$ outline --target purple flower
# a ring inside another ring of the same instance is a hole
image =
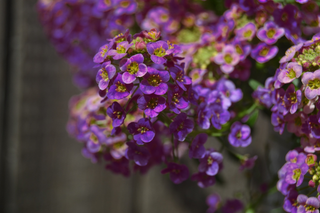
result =
[[[215,63],[219,64],[222,71],[227,74],[231,73],[234,69],[234,66],[239,63],[240,59],[240,57],[235,48],[233,45],[230,44],[225,46],[222,52],[217,54],[214,59]]]
[[[213,115],[211,119],[212,125],[217,129],[221,129],[221,125],[222,125],[228,122],[230,118],[230,114],[228,110],[221,108],[223,107],[217,104],[215,104],[209,108],[212,112],[212,116]]]
[[[208,94],[206,98],[206,103],[209,104],[220,104],[224,109],[228,109],[231,105],[231,100],[227,97],[227,93],[226,95],[224,95],[218,90],[214,90],[209,93]]]
[[[187,118],[187,114],[183,113],[179,113],[181,114],[177,115],[173,122],[171,123],[169,127],[171,132],[177,140],[182,141],[184,141],[187,135],[192,132],[194,128],[194,124],[192,120],[188,119]]]
[[[142,145],[145,143],[151,142],[155,136],[155,131],[152,126],[152,124],[149,119],[143,118],[142,118],[137,122],[139,123],[134,122],[130,123],[127,127],[131,135],[132,133],[133,135],[133,137],[135,141],[136,141],[138,145]]]
[[[203,133],[199,134],[194,138],[194,139],[191,145],[190,144],[189,153],[189,157],[191,158],[195,158],[200,159],[204,157],[206,151],[203,145],[206,143],[208,137],[207,134]]]
[[[159,41],[152,43],[148,43],[147,46],[147,50],[150,55],[151,55],[151,59],[154,63],[159,64],[163,64],[168,60],[164,58],[167,54],[169,47],[167,43],[163,41]]]
[[[113,102],[111,106],[109,106],[107,110],[107,114],[113,121],[112,126],[115,127],[119,127],[124,121],[126,117],[126,114],[121,106],[118,102]]]
[[[198,168],[199,172],[204,172],[208,175],[210,176],[214,176],[218,173],[222,166],[223,156],[218,152],[208,150],[205,155],[201,160],[200,158],[200,163]]]
[[[270,22],[265,23],[264,27],[259,29],[258,34],[257,32],[257,37],[262,41],[269,45],[271,45],[277,42],[277,40],[283,36],[285,32],[284,28],[280,28],[272,21],[268,21]]]
[[[278,8],[274,11],[273,16],[276,23],[282,27],[286,28],[290,28],[296,24],[297,24],[295,18],[295,17],[297,10],[296,6],[295,6],[291,4],[287,4],[284,8]]]
[[[250,53],[251,49],[250,43],[249,45],[248,43],[241,41],[235,40],[232,44],[234,45],[236,52],[240,57],[240,61],[241,61],[245,60]]]
[[[143,146],[139,146],[137,145],[133,142],[127,142],[128,148],[126,151],[125,156],[128,160],[133,160],[136,164],[140,166],[146,166],[151,156],[147,148]]]
[[[179,87],[176,86],[171,90],[168,91],[168,101],[170,109],[170,111],[171,109],[174,113],[179,114],[181,109],[184,109],[188,107],[189,106],[189,102],[188,101],[183,95],[184,91]]]
[[[310,115],[308,118],[307,122],[304,123],[302,127],[303,127],[303,129],[304,133],[309,134],[307,133],[311,133],[314,138],[320,139],[320,125],[319,123],[316,115]]]
[[[108,86],[111,79],[115,76],[116,72],[116,68],[112,65],[111,64],[107,64],[107,65],[99,70],[96,76],[96,81],[100,90],[104,90],[107,89]]]
[[[299,195],[297,199],[299,204],[300,204],[298,208],[298,213],[319,213],[320,203],[318,199],[319,198],[313,197],[308,198],[306,195]]]
[[[252,95],[255,99],[259,100],[259,103],[267,107],[268,108],[270,108],[272,104],[271,96],[270,92],[271,93],[269,89],[264,88],[263,89],[260,85],[254,92]]]
[[[170,78],[169,72],[165,71],[160,71],[154,68],[150,67],[148,67],[148,71],[143,80],[141,81],[140,86],[140,90],[145,94],[150,94],[163,95],[167,92],[168,88],[167,82],[171,79]]]
[[[274,127],[274,131],[279,132],[280,136],[283,133],[285,125],[284,117],[281,113],[277,112],[273,112],[271,116],[271,122]]]
[[[137,7],[137,3],[135,1],[131,0],[118,0],[116,8],[114,12],[115,15],[118,16],[119,16],[123,14],[132,14],[136,11]]]
[[[103,132],[104,130],[99,128],[98,126],[94,125],[93,124],[90,128],[91,133],[89,139],[86,144],[87,149],[92,153],[94,153],[99,152],[101,148],[101,145],[104,141],[105,143],[106,138],[105,134]]]
[[[280,71],[277,78],[281,83],[289,83],[296,79],[300,77],[302,73],[302,66],[295,62],[290,62],[286,67],[286,69],[280,69]]]
[[[127,55],[127,50],[134,44],[129,44],[129,42],[127,41],[122,41],[124,42],[117,43],[117,45],[116,49],[110,49],[108,54],[113,57],[114,60],[118,60],[121,59]]]
[[[132,90],[133,86],[133,84],[125,84],[122,79],[122,75],[119,73],[118,73],[113,83],[113,84],[110,88],[107,94],[108,98],[111,99],[115,99],[119,100],[125,98],[129,95],[131,90]]]
[[[299,43],[301,44],[298,44],[294,46],[291,47],[286,51],[285,56],[282,57],[280,61],[280,63],[284,63],[289,61],[294,57],[295,53],[301,49],[303,45],[303,43]]]
[[[107,164],[105,168],[117,174],[121,174],[125,176],[125,177],[129,177],[130,176],[129,161],[124,157],[120,159],[113,159],[111,156],[107,158],[111,158],[111,163],[109,164]]]
[[[313,99],[319,95],[320,95],[320,70],[316,70],[315,72],[308,72],[304,73],[301,80],[303,84],[306,88],[304,92],[305,96],[310,100]]]
[[[286,169],[287,171],[285,177],[285,181],[290,184],[295,184],[299,187],[302,183],[304,178],[304,176],[308,171],[309,167],[308,166],[305,162],[306,158],[306,155],[302,153],[301,153],[297,155],[297,156],[290,160],[290,162],[287,166]]]
[[[290,190],[288,194],[286,196],[284,200],[283,208],[286,212],[293,213],[297,213],[298,204],[297,201],[298,193],[295,189],[291,189],[293,190]]]
[[[217,90],[219,91],[232,102],[237,102],[241,100],[243,96],[241,89],[236,89],[236,88],[233,82],[224,78],[221,78],[217,84]]]
[[[178,184],[179,184],[184,181],[188,179],[189,175],[189,171],[187,167],[185,165],[181,165],[174,163],[167,163],[167,168],[161,171],[162,174],[169,173],[170,173],[170,178],[173,183]]]
[[[249,145],[251,143],[252,139],[250,134],[251,132],[250,127],[241,123],[237,121],[238,122],[234,122],[231,127],[231,131],[228,137],[229,142],[232,146],[237,147],[242,146],[240,147],[245,147]]]
[[[264,63],[268,61],[273,58],[277,54],[278,50],[278,47],[274,46],[267,45],[266,43],[261,42],[253,49],[251,53],[251,57],[255,59],[256,61],[260,63]]]
[[[198,115],[197,122],[199,126],[203,129],[209,129],[210,127],[210,119],[212,116],[212,112],[210,107],[206,107],[206,103],[202,103],[199,107],[198,111]]]
[[[243,210],[244,207],[241,201],[237,199],[233,199],[231,200],[227,200],[223,207],[222,208],[222,212],[225,213],[236,213],[242,210]]]
[[[289,84],[291,85],[287,88],[284,99],[286,104],[287,109],[290,110],[290,113],[293,114],[297,111],[299,105],[300,105],[302,98],[302,92],[299,90],[295,91],[295,86],[293,84]]]
[[[138,106],[140,109],[144,110],[145,114],[150,117],[153,118],[157,116],[158,116],[158,114],[166,108],[166,101],[164,97],[155,95],[143,95],[137,100]]]
[[[96,63],[103,63],[108,55],[109,55],[109,51],[112,46],[113,46],[114,42],[115,41],[110,41],[109,43],[104,45],[101,47],[100,48],[97,54],[94,56],[93,61]]]
[[[186,85],[191,85],[192,81],[190,77],[186,76],[182,67],[180,66],[174,66],[169,69],[171,76],[178,85],[181,88],[185,91],[187,90],[185,86]]]
[[[221,199],[219,195],[217,194],[212,194],[208,196],[206,200],[206,202],[209,207],[209,210],[208,208],[207,213],[214,213],[218,208],[221,201]]]
[[[247,157],[241,161],[240,171],[241,169],[241,171],[245,169],[252,169],[254,167],[255,163],[256,159],[257,161],[258,156],[255,156],[251,158],[247,158]]]
[[[236,30],[236,38],[241,41],[243,40],[247,40],[251,41],[254,36],[255,36],[256,28],[255,24],[251,22],[248,23],[244,26],[241,28]]]
[[[144,58],[142,54],[137,54],[127,59],[125,59],[123,66],[120,67],[120,70],[125,72],[122,75],[122,80],[127,84],[129,84],[135,81],[136,79],[136,77],[143,77],[147,72],[147,67],[144,63],[143,65]]]
[[[197,183],[199,187],[204,188],[211,186],[215,184],[215,177],[213,176],[208,176],[206,173],[202,172],[204,173],[198,172],[200,173],[193,174],[191,178],[193,181],[197,181]]]

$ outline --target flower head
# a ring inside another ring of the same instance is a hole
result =
[[[170,76],[168,72],[169,71],[160,71],[154,68],[150,67],[148,67],[148,71],[144,77],[145,78],[141,81],[140,86],[141,91],[145,94],[150,94],[163,95],[167,92],[168,88],[167,82],[170,80]]]
[[[150,117],[152,118],[158,116],[158,114],[166,108],[166,101],[164,97],[155,95],[143,95],[137,100],[138,106],[140,109],[144,110],[145,114]]]
[[[150,55],[151,55],[151,59],[154,63],[158,64],[162,64],[166,63],[167,59],[165,57],[169,48],[167,42],[162,41],[158,41],[153,43],[148,43],[147,46],[147,50]]]
[[[113,121],[112,126],[115,127],[119,127],[124,121],[126,117],[126,114],[121,106],[118,102],[113,102],[111,106],[107,108],[107,115],[112,118]]]
[[[272,21],[268,21],[270,22],[265,23],[264,27],[259,29],[258,34],[257,32],[257,37],[262,41],[269,45],[271,45],[277,42],[277,40],[283,36],[285,32],[284,28],[280,28]]]
[[[308,72],[304,73],[301,80],[303,84],[306,88],[304,92],[305,96],[310,100],[313,99],[319,95],[320,95],[320,70],[316,70],[315,72]]]
[[[151,142],[154,139],[155,135],[155,131],[150,120],[146,118],[143,118],[138,121],[139,122],[134,122],[130,123],[127,127],[130,133],[133,134],[133,137],[135,141],[136,141],[138,145],[142,145],[145,143]]]
[[[130,93],[133,87],[133,84],[125,84],[122,79],[122,74],[118,73],[114,81],[107,94],[108,98],[111,99],[115,99],[119,100],[127,97]]]
[[[228,137],[228,139],[231,145],[237,147],[242,146],[240,147],[245,147],[249,145],[251,143],[252,139],[250,134],[251,132],[250,127],[239,122],[234,122],[231,127],[231,131]]]
[[[178,184],[179,184],[184,181],[188,179],[189,175],[189,171],[187,167],[184,165],[182,165],[174,163],[167,163],[167,168],[161,171],[162,174],[169,173],[170,173],[170,178],[173,183]]]
[[[124,72],[122,75],[122,80],[127,84],[133,83],[136,79],[136,77],[143,77],[147,72],[147,67],[144,63],[143,65],[144,58],[142,54],[137,54],[127,59],[125,59],[123,66],[120,67],[120,70]]]
[[[183,113],[180,113],[169,126],[171,132],[177,140],[182,141],[184,141],[187,135],[192,132],[194,128],[194,124],[192,120],[188,119],[187,118],[187,114]]]

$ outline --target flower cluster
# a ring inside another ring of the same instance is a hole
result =
[[[196,2],[184,0],[50,0],[39,0],[38,7],[41,22],[55,47],[76,69],[74,77],[77,85],[83,88],[94,87],[71,99],[68,132],[83,144],[82,154],[94,163],[106,161],[106,169],[128,177],[132,171],[144,173],[157,164],[166,164],[161,174],[168,174],[173,183],[178,184],[190,178],[202,188],[212,186],[220,179],[226,153],[240,164],[239,170],[251,177],[250,170],[259,156],[251,157],[237,153],[238,149],[249,146],[252,142],[251,130],[262,107],[271,109],[271,122],[275,130],[282,134],[286,128],[297,142],[294,150],[288,152],[286,162],[279,171],[277,188],[285,197],[283,209],[288,212],[319,212],[320,202],[320,164],[317,160],[320,147],[320,34],[316,34],[310,41],[310,36],[320,31],[320,11],[316,0],[298,0],[294,3],[288,4],[279,0],[228,0],[224,2],[227,9],[218,17],[215,12],[204,9],[211,1]],[[228,199],[223,205],[218,194],[210,195],[207,200],[208,212],[220,211],[230,213],[242,211],[252,212],[268,191],[261,189],[261,197],[245,206],[240,199]],[[220,149],[213,149],[207,142],[214,136],[220,144]],[[188,157],[197,167],[192,167],[181,159]],[[278,56],[291,45],[295,45],[288,49],[283,57]],[[138,32],[142,32],[131,35],[129,31]],[[310,192],[302,194],[302,189]],[[264,80],[265,86],[260,85]]]
[[[77,0],[39,0],[37,6],[40,20],[45,29],[46,33],[56,49],[72,66],[74,71],[74,81],[76,85],[82,88],[86,88],[94,86],[94,78],[96,71],[92,62],[92,58],[100,46],[105,43],[105,38],[111,38],[138,24],[141,29],[148,30],[153,28],[162,29],[164,37],[173,41],[177,36],[183,38],[184,41],[194,41],[194,36],[187,36],[195,33],[190,33],[194,26],[200,26],[202,22],[203,16],[207,17],[207,15],[200,6],[189,1],[172,0],[165,2],[154,0],[145,1],[127,0],[112,0],[107,1],[101,0],[87,0],[83,1]],[[199,37],[200,31],[197,34],[196,39]],[[182,8],[178,12],[177,8]],[[214,20],[214,15],[210,14]],[[182,21],[182,26],[179,25]]]

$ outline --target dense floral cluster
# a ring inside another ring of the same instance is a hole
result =
[[[302,148],[288,152],[286,159],[287,163],[283,166],[279,172],[279,176],[278,189],[286,196],[285,200],[284,209],[288,212],[293,212],[300,208],[299,205],[306,203],[306,198],[300,194],[297,201],[298,194],[296,188],[303,184],[303,180],[308,180],[308,184],[310,189],[314,188],[314,193],[319,185],[319,171],[316,154],[319,150],[318,146],[320,135],[319,111],[318,107],[319,97],[320,79],[317,75],[320,71],[319,67],[320,51],[320,37],[318,33],[310,41],[302,42],[289,48],[284,56],[280,59],[280,67],[276,72],[275,76],[267,80],[265,88],[259,87],[255,93],[255,95],[261,103],[271,108],[272,113],[271,120],[275,130],[282,134],[286,125],[288,132],[292,133],[300,140],[299,144]],[[319,203],[318,199],[316,203],[312,202],[311,205],[319,209]],[[303,202],[299,199],[303,197]]]
[[[226,152],[240,164],[240,171],[252,169],[257,158],[237,153],[237,147],[248,147],[252,142],[251,131],[260,109],[271,109],[271,122],[277,132],[282,134],[286,126],[296,142],[291,145],[295,148],[287,153],[285,165],[279,170],[277,188],[285,197],[283,209],[288,212],[319,212],[320,202],[320,164],[317,160],[317,153],[320,149],[320,33],[320,12],[318,2],[310,0],[297,0],[289,4],[280,1],[266,0],[228,0],[224,2],[226,9],[218,17],[213,11],[204,9],[211,1],[201,1],[205,6],[186,0],[54,0],[50,1],[40,0],[38,6],[41,20],[54,46],[68,61],[78,69],[75,74],[76,84],[82,88],[94,87],[70,100],[69,133],[83,144],[82,154],[94,163],[104,161],[108,170],[128,177],[133,170],[144,173],[156,164],[165,164],[162,174],[168,174],[173,183],[178,184],[190,178],[202,188],[212,186],[219,178]],[[250,200],[246,207],[240,199],[228,199],[223,204],[219,195],[213,194],[207,198],[208,212],[234,213],[239,211],[254,212],[257,205],[270,190],[260,190],[258,200]],[[214,136],[220,143],[220,149],[214,149],[207,143]],[[196,172],[189,164],[185,162],[196,162]],[[281,58],[282,54],[290,45],[294,45],[286,51],[285,56]],[[265,80],[264,88],[260,83]],[[131,35],[129,31],[138,33]]]
[[[195,35],[190,33],[194,26],[200,26],[215,19],[210,17],[215,17],[213,13],[207,14],[203,10],[199,5],[185,0],[172,0],[163,2],[159,0],[138,1],[132,0],[84,0],[39,0],[38,5],[39,18],[45,28],[46,32],[57,51],[73,66],[74,76],[74,83],[81,88],[86,88],[94,86],[94,77],[96,72],[92,59],[98,48],[105,43],[106,38],[110,38],[130,28],[149,30],[153,28],[161,29],[163,37],[173,41],[177,37],[181,38],[186,41],[190,41],[194,40],[190,34]],[[196,37],[201,35],[199,30]]]

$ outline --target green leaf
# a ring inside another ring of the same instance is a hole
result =
[[[250,87],[254,90],[256,90],[258,87],[259,86],[263,87],[264,86],[257,81],[253,79],[250,79],[249,82]]]
[[[259,114],[259,110],[255,110],[250,116],[247,122],[245,123],[251,127],[254,126],[255,123],[257,119]]]

